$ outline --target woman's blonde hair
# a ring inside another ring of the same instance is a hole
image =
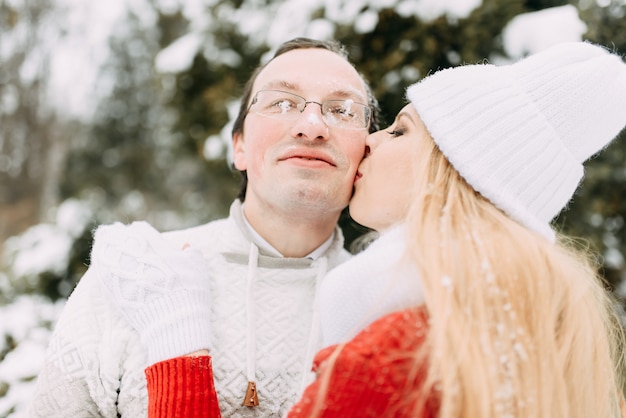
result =
[[[566,418],[618,417],[622,395],[624,334],[616,314],[614,302],[597,273],[597,267],[588,250],[560,235],[555,244],[513,220],[471,188],[428,137],[425,141],[420,158],[429,159],[416,175],[417,183],[407,220],[408,234],[407,254],[419,268],[430,320],[430,330],[425,348],[429,363],[426,393],[437,393],[440,403],[439,418],[500,418],[505,417]],[[424,391],[415,392],[416,411],[423,406]],[[424,352],[415,353],[416,362],[423,361]]]

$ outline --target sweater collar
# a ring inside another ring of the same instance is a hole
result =
[[[230,208],[230,218],[234,220],[240,231],[248,242],[252,242],[258,247],[261,258],[269,257],[273,258],[292,259],[285,257],[254,230],[245,217],[243,213],[243,204],[239,199],[235,199]],[[310,260],[314,261],[323,256],[327,256],[331,254],[335,254],[343,249],[344,238],[340,228],[336,226],[334,231],[328,239],[313,251],[305,257],[299,258],[294,258],[294,260]]]
[[[258,246],[262,253],[276,257],[285,257],[279,251],[257,232],[247,219],[244,212],[244,207],[245,203],[241,203],[238,199],[240,215],[247,230],[254,243]],[[318,247],[309,254],[304,257],[312,260],[316,260],[324,254],[331,245],[334,239],[335,232],[334,230],[330,237]]]

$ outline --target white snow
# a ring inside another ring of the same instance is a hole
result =
[[[122,15],[125,9],[124,0],[109,0],[105,2],[87,2],[79,0],[57,0],[58,6],[67,11],[63,24],[64,34],[59,34],[54,38],[47,40],[47,47],[55,51],[50,57],[50,73],[51,77],[49,94],[51,102],[62,104],[56,108],[63,114],[86,118],[92,114],[98,98],[93,96],[93,91],[100,73],[100,69],[109,56],[109,49],[107,43],[114,24]]]
[[[12,271],[18,277],[27,277],[34,276],[42,272],[48,271],[57,274],[62,274],[67,265],[67,258],[72,244],[72,240],[68,235],[63,233],[55,225],[39,224],[28,229],[25,233],[18,237],[11,237],[5,243],[7,254],[14,254],[12,265]]]
[[[401,0],[397,6],[399,14],[406,16],[416,16],[426,21],[434,20],[443,15],[453,19],[466,18],[476,8],[482,4],[482,0],[421,0],[417,1],[413,0]]]
[[[89,223],[93,218],[93,214],[87,204],[76,199],[67,199],[58,206],[56,217],[56,221],[58,228],[67,232],[67,234],[74,238],[78,237],[86,228]]]
[[[0,363],[0,386],[8,383],[9,389],[5,396],[0,396],[0,416],[10,416],[14,418],[25,416],[28,403],[32,397],[37,375],[42,366],[45,352],[51,333],[49,326],[56,322],[65,303],[61,301],[54,303],[43,297],[21,296],[8,305],[0,306],[0,352],[7,350],[5,340],[8,336],[17,347],[8,353]],[[14,407],[15,412],[9,415],[6,413]]]
[[[571,5],[567,5],[519,15],[513,18],[504,29],[502,34],[503,38],[504,49],[511,58],[520,58],[528,54],[535,53],[554,45],[563,42],[580,41],[587,30],[586,24],[579,18],[577,9]]]
[[[354,26],[356,32],[361,34],[368,33],[374,30],[378,22],[378,13],[372,10],[368,10],[359,15],[356,20]]]
[[[70,199],[63,202],[57,210],[57,224],[40,224],[32,226],[21,235],[9,238],[5,243],[5,256],[10,262],[12,274],[16,277],[31,277],[36,276],[43,272],[49,272],[57,274],[62,274],[66,271],[69,253],[73,242],[84,230],[91,218],[91,213],[87,206],[74,199]]]
[[[189,33],[174,42],[164,49],[156,56],[155,63],[156,70],[162,73],[179,73],[187,70],[191,67],[195,55],[199,50],[202,40],[199,34],[195,33]]]
[[[226,148],[226,161],[232,165],[233,161],[233,148],[231,138],[231,133],[234,123],[234,122],[239,110],[240,104],[238,100],[226,104],[229,117],[229,121],[221,130],[219,134],[209,136],[205,141],[203,151],[203,156],[209,160],[221,158],[223,154],[216,154],[218,147],[217,143],[220,143],[219,150]]]

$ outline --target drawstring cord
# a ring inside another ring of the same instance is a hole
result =
[[[256,279],[258,268],[258,263],[259,251],[257,246],[253,243],[251,243],[248,267],[247,287],[246,291],[247,305],[247,374],[248,384],[243,403],[244,406],[258,406],[259,402],[256,387],[255,375],[256,373],[256,331],[254,322],[255,316],[255,306],[253,294],[253,286]]]
[[[247,306],[247,375],[248,383],[243,403],[243,405],[253,407],[259,405],[258,394],[256,386],[256,344],[255,311],[254,294],[253,287],[256,280],[258,269],[259,250],[255,244],[251,243],[248,266],[247,286],[246,290]],[[327,271],[327,260],[325,256],[317,260],[318,265],[318,269],[315,281],[315,294],[313,304],[313,312],[311,330],[309,336],[301,380],[299,393],[302,394],[307,385],[311,383],[312,377],[311,368],[314,355],[317,349],[320,333],[319,291],[322,282]]]
[[[304,368],[302,372],[302,377],[298,394],[301,396],[305,389],[312,381],[312,376],[311,369],[314,355],[317,350],[320,333],[320,322],[319,291],[322,282],[327,272],[327,257],[322,257],[317,260],[319,265],[315,281],[315,293],[313,303],[313,309],[312,324],[305,357]]]

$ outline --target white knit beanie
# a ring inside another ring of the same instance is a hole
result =
[[[583,162],[605,147],[626,126],[626,65],[620,57],[599,46],[584,42],[562,43],[510,65],[496,66],[488,64],[468,65],[442,70],[409,87],[406,93],[437,145],[450,162],[470,185],[515,220],[553,240],[555,235],[549,223],[568,203],[583,177]]]

